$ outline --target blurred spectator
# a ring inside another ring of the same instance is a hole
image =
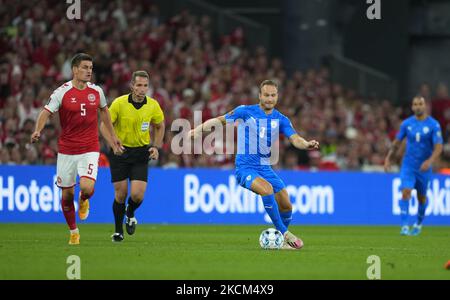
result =
[[[18,105],[17,111],[19,119],[19,127],[22,127],[26,119],[36,120],[40,110],[39,108],[34,107],[34,95],[32,89],[28,89],[23,93],[22,98]]]
[[[181,157],[172,153],[169,153],[167,159],[163,165],[162,163],[162,168],[166,169],[170,169],[177,168],[181,167],[180,158]]]
[[[31,145],[28,145],[27,149],[26,147],[25,155],[24,159],[23,164],[30,165],[35,165],[39,163],[38,157],[39,159],[38,152],[35,146]]]
[[[56,155],[54,151],[49,147],[45,147],[43,150],[42,157],[43,155],[43,163],[46,164],[56,164]]]
[[[444,84],[440,83],[437,88],[436,97],[432,100],[431,104],[432,108],[432,114],[439,122],[443,131],[444,135],[449,134],[450,132],[450,99],[448,91],[448,87]]]
[[[431,89],[429,84],[427,83],[422,83],[420,86],[419,91],[419,95],[425,98],[426,101],[430,101],[431,99]]]
[[[10,155],[8,149],[5,147],[1,148],[0,149],[0,160],[1,164],[9,164],[10,162]]]
[[[299,169],[298,156],[295,152],[295,151],[290,150],[292,151],[286,151],[284,157],[284,161],[283,168],[289,170],[297,170]]]
[[[314,150],[313,151],[309,151],[309,170],[312,171],[318,171],[320,166],[321,160],[321,155],[320,151]]]
[[[189,88],[187,88],[182,91],[182,99],[175,105],[174,109],[175,115],[177,118],[188,119],[192,119],[193,117],[193,105],[195,97],[195,91]]]

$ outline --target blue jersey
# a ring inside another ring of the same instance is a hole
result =
[[[238,128],[237,137],[238,147],[236,157],[236,167],[270,165],[270,160],[272,143],[279,139],[279,132],[289,138],[296,133],[287,117],[274,108],[271,114],[267,115],[258,104],[246,106],[244,105],[238,107],[225,115],[227,122],[234,122],[238,121]]]
[[[414,116],[412,116],[402,122],[401,126],[396,138],[401,141],[406,137],[406,149],[403,160],[403,167],[410,168],[417,170],[419,169],[424,161],[430,158],[436,144],[442,144],[443,142],[441,130],[439,123],[433,118],[429,116],[424,120],[419,120]]]

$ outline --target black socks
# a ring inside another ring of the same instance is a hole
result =
[[[125,203],[119,203],[114,200],[113,205],[113,210],[115,221],[115,232],[123,234],[123,221],[125,213]]]
[[[132,218],[134,217],[134,213],[137,208],[141,205],[142,201],[139,203],[134,202],[131,198],[130,196],[128,199],[128,204],[126,214],[128,218]]]

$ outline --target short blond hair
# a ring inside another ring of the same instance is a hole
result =
[[[278,83],[274,80],[264,80],[260,85],[260,92],[265,85],[273,86],[278,89]]]

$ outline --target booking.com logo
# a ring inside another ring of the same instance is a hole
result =
[[[203,126],[203,132],[206,134],[191,135],[191,130],[196,128],[202,124],[202,111],[194,111],[194,128],[192,128],[190,120],[184,119],[177,119],[172,122],[171,131],[176,133],[172,139],[171,144],[171,150],[176,155],[187,154],[230,155],[235,153],[239,155],[255,155],[260,161],[260,165],[273,165],[278,163],[279,157],[279,120],[258,119],[251,117],[246,120],[238,119],[234,122],[228,122],[225,125],[218,121],[210,128]],[[236,146],[234,123],[238,123],[238,140]],[[248,142],[244,140],[245,136]]]

